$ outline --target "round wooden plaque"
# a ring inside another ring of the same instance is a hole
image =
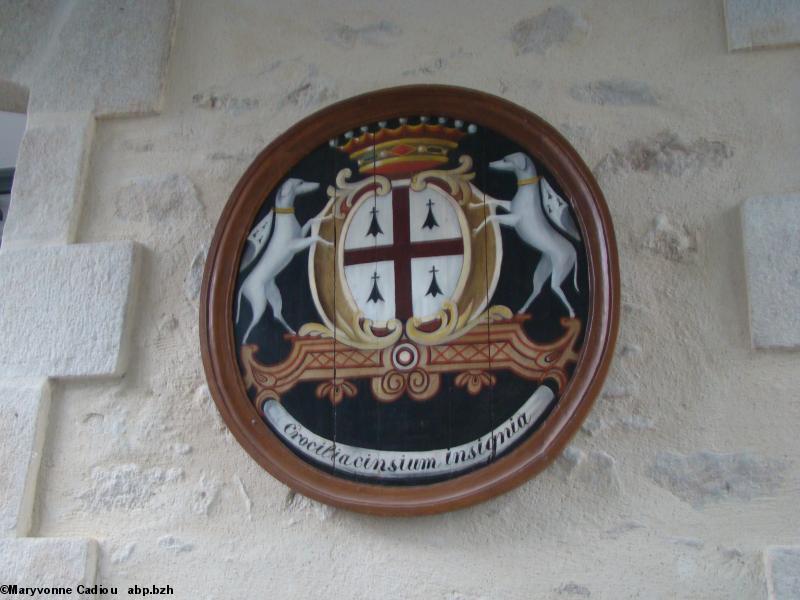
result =
[[[385,515],[427,514],[460,508],[505,492],[547,467],[580,426],[600,390],[612,356],[619,320],[619,274],[613,227],[603,196],[589,169],[563,137],[539,117],[503,99],[468,89],[443,86],[408,86],[378,91],[339,102],[299,122],[261,152],[239,181],[220,218],[205,266],[200,315],[202,356],[210,391],[224,420],[241,445],[264,469],[299,493],[339,507]]]

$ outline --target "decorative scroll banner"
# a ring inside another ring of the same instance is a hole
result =
[[[451,448],[426,451],[389,451],[361,448],[334,442],[312,432],[293,418],[279,402],[270,399],[264,403],[263,412],[267,420],[281,439],[302,456],[313,461],[350,475],[395,480],[407,478],[427,478],[457,473],[488,462],[505,451],[525,434],[554,401],[554,394],[549,387],[540,386],[517,412],[504,423],[483,436],[461,445]]]
[[[283,394],[302,381],[321,381],[315,393],[320,399],[327,396],[334,405],[356,394],[356,388],[348,380],[370,378],[373,395],[379,402],[393,402],[405,393],[417,401],[430,399],[439,392],[442,374],[456,373],[455,384],[475,396],[486,386],[494,385],[495,377],[491,371],[507,370],[522,378],[532,381],[554,380],[561,388],[567,381],[567,366],[577,360],[578,353],[575,347],[582,326],[577,319],[562,318],[565,333],[553,342],[538,345],[528,338],[522,327],[528,315],[515,315],[510,318],[492,323],[491,328],[477,327],[456,340],[435,346],[424,346],[406,342],[392,348],[365,350],[336,345],[332,338],[309,336],[291,336],[292,350],[287,359],[277,365],[264,365],[254,357],[258,349],[255,345],[243,345],[241,352],[245,384],[256,389],[256,406],[267,400],[280,400]]]

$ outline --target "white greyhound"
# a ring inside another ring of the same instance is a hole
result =
[[[533,273],[533,291],[518,312],[523,314],[540,293],[547,279],[551,278],[551,288],[568,310],[570,317],[574,317],[574,311],[561,288],[562,283],[570,271],[574,270],[574,287],[578,290],[576,261],[577,257],[575,248],[555,227],[576,240],[580,239],[577,229],[566,207],[566,202],[558,196],[544,178],[538,177],[532,160],[525,154],[518,152],[491,163],[490,168],[507,171],[512,171],[516,174],[518,189],[512,200],[487,199],[486,204],[504,209],[509,214],[492,214],[474,230],[477,234],[487,223],[494,222],[514,228],[521,240],[542,253],[541,257]],[[472,207],[484,206],[484,203],[471,203]]]
[[[253,260],[267,242],[267,246],[256,265],[245,279],[239,290],[236,321],[238,323],[241,312],[242,297],[246,298],[252,309],[252,320],[243,338],[243,343],[247,340],[252,330],[264,315],[267,306],[271,306],[274,318],[290,333],[296,333],[282,317],[282,297],[275,281],[276,277],[288,266],[295,254],[306,249],[316,242],[332,245],[330,241],[324,239],[317,235],[308,236],[313,225],[325,220],[318,217],[312,218],[301,227],[294,214],[295,198],[299,195],[314,191],[320,187],[318,183],[305,181],[295,178],[290,178],[283,183],[276,194],[275,207],[254,227],[247,240],[248,246],[243,254],[241,271],[245,269]],[[268,235],[274,219],[273,235]]]

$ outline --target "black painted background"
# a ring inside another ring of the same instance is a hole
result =
[[[335,409],[327,399],[318,399],[314,393],[317,383],[300,383],[283,397],[282,404],[298,421],[319,435],[343,444],[382,450],[421,451],[455,446],[478,438],[506,420],[530,397],[538,385],[503,371],[494,371],[498,384],[473,397],[453,384],[454,375],[443,375],[441,392],[430,401],[416,402],[405,396],[390,404],[379,403],[372,397],[368,381],[354,382],[360,388],[356,398],[345,398]],[[510,141],[480,126],[478,131],[463,138],[457,150],[451,153],[449,168],[455,168],[459,155],[468,154],[474,161],[475,185],[493,198],[508,200],[516,193],[516,179],[513,173],[488,169],[488,163],[523,149]],[[531,293],[533,272],[540,254],[520,241],[513,229],[502,226],[503,260],[499,282],[490,304],[508,306],[515,313]],[[324,208],[327,198],[325,191],[342,168],[349,167],[354,174],[351,180],[360,180],[355,163],[340,151],[325,144],[311,153],[286,175],[320,183],[319,191],[298,197],[295,206],[296,216],[301,225]],[[308,322],[321,322],[312,299],[308,282],[308,250],[298,254],[276,280],[283,299],[283,317],[295,329]],[[569,314],[549,287],[549,281],[528,310],[533,317],[524,324],[528,336],[537,343],[557,339],[563,332],[559,319]],[[291,345],[284,337],[285,330],[273,319],[269,307],[248,341],[259,345],[258,360],[266,364],[281,362],[288,355]],[[577,243],[579,293],[573,287],[571,273],[561,287],[584,325],[588,319],[589,291],[587,262],[583,244]],[[235,338],[239,344],[250,319],[250,307],[244,300],[240,322],[234,325]],[[545,176],[559,195],[569,202],[555,180],[533,155],[538,174]],[[275,195],[271,192],[249,230],[272,208]],[[238,275],[237,290],[247,275],[248,269]],[[411,484],[419,482],[407,480],[393,484]],[[389,127],[397,126],[397,122],[389,121]]]

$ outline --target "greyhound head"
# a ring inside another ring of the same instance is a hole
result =
[[[526,154],[518,152],[506,156],[489,164],[490,168],[498,170],[515,172],[518,175],[526,175],[531,176],[537,174],[532,160]]]
[[[309,182],[296,178],[288,178],[281,186],[277,194],[275,205],[280,208],[293,208],[296,196],[315,191],[319,188],[319,183],[313,182]]]

